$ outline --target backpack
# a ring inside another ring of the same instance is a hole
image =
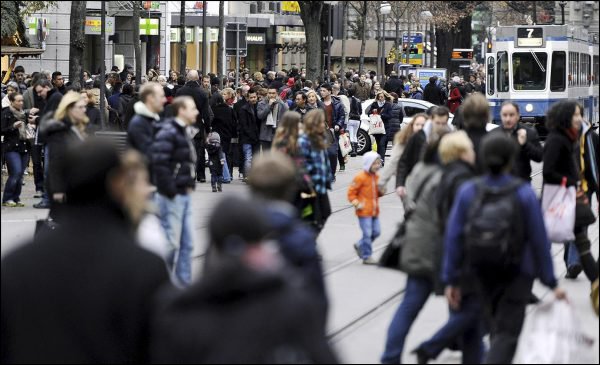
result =
[[[469,266],[481,275],[491,275],[495,277],[501,274],[513,275],[519,272],[525,237],[520,203],[517,196],[517,190],[524,183],[519,179],[514,178],[505,187],[488,187],[482,178],[477,178],[475,182],[475,197],[468,211],[464,234],[467,262]]]

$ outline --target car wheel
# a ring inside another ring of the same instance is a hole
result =
[[[360,156],[367,152],[371,149],[371,139],[369,135],[365,130],[359,129],[357,135],[357,152]]]

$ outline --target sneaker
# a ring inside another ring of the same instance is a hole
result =
[[[582,265],[577,263],[568,267],[567,272],[565,276],[565,278],[573,280],[576,279],[581,272],[582,270]]]
[[[360,249],[357,243],[356,242],[353,246],[356,253],[359,258],[361,258]]]
[[[8,201],[7,201],[3,203],[2,202],[2,206],[7,207],[17,207],[17,203],[13,202],[15,201],[10,200]]]
[[[34,208],[39,209],[48,209],[50,208],[50,204],[47,204],[42,201],[38,203],[33,205]]]
[[[379,263],[372,257],[368,257],[368,258],[363,260],[363,264],[368,265],[376,265]]]
[[[24,206],[26,205],[21,202],[15,202],[17,208],[18,207],[26,207]]]
[[[339,171],[340,172],[344,172],[345,170],[345,165],[341,165],[343,166],[340,166]]]
[[[41,191],[36,191],[33,197],[36,198],[42,198],[43,192]]]

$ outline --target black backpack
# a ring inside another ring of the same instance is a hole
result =
[[[477,178],[475,182],[476,195],[468,211],[464,234],[467,262],[469,266],[481,275],[490,274],[496,276],[506,274],[510,275],[518,273],[521,260],[525,237],[520,203],[517,196],[517,190],[524,182],[518,179],[514,178],[506,185],[502,187],[488,187],[482,178]]]

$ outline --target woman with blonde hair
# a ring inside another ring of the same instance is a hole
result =
[[[317,93],[313,90],[310,90],[306,92],[307,100],[307,107],[310,109],[324,109],[322,102],[318,99]]]
[[[69,148],[84,141],[86,137],[85,129],[89,120],[86,114],[86,101],[81,94],[74,91],[69,91],[62,98],[54,115],[54,118],[43,122],[40,127],[39,133],[42,139],[46,142],[48,150],[48,172],[46,182],[46,189],[51,202],[50,215],[55,221],[60,219],[62,203],[65,201],[65,193],[68,178],[63,173],[65,156]]]
[[[409,139],[417,132],[421,130],[429,117],[424,113],[420,113],[413,116],[412,121],[394,135],[393,146],[389,163],[380,171],[379,187],[381,191],[385,191],[385,188],[391,177],[396,175],[399,160]]]
[[[87,134],[92,135],[97,131],[102,129],[101,123],[100,112],[95,106],[93,93],[89,90],[83,89],[80,92],[81,96],[86,104],[86,114],[89,120],[87,124],[86,131]]]
[[[306,114],[303,120],[304,132],[300,137],[298,141],[300,156],[303,161],[303,166],[307,174],[310,178],[310,182],[313,192],[312,196],[305,198],[301,210],[302,218],[308,221],[315,229],[317,233],[321,231],[327,219],[331,213],[331,208],[327,192],[331,187],[333,177],[327,152],[326,133],[327,129],[324,111],[319,109],[313,109]]]

